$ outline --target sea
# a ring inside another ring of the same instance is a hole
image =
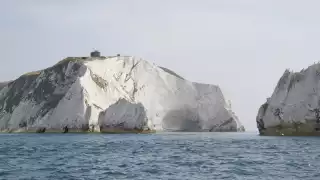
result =
[[[157,179],[166,180],[209,180],[213,179],[234,180],[273,180],[277,179],[292,180],[320,180],[320,137],[267,137],[259,136],[256,132],[248,133],[167,133],[145,134],[53,134],[46,133],[40,134],[0,134],[0,179],[7,180],[106,180],[114,179],[119,180],[123,179],[130,180],[153,180]]]

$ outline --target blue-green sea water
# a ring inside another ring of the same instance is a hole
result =
[[[20,179],[59,180],[81,180],[112,179],[149,180],[158,179],[171,180],[178,179],[182,180],[193,179],[197,180],[216,179],[228,179],[232,180],[241,179],[256,180],[293,179],[316,180],[320,179],[320,138],[314,137],[262,137],[254,133],[161,133],[157,134],[35,134],[0,134],[0,179],[16,180]]]

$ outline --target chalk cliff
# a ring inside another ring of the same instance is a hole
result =
[[[66,58],[55,65],[43,70],[26,74],[0,88],[0,130],[7,132],[35,132],[64,132],[123,132],[184,131],[244,131],[243,127],[225,100],[219,86],[213,85],[196,83],[186,80],[169,69],[159,67],[144,60],[133,57],[121,56],[117,57],[82,57]]]
[[[305,69],[304,69],[299,72],[293,72],[286,70],[280,79],[272,95],[260,108],[256,119],[258,128],[261,135],[320,135],[320,82],[319,84],[320,76],[320,64],[315,64]]]

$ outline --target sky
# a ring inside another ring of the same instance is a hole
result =
[[[136,56],[161,66],[167,67],[189,80],[199,82],[219,85],[223,92],[226,99],[231,101],[233,109],[247,130],[256,131],[255,119],[259,108],[272,93],[279,79],[287,68],[297,72],[320,60],[320,10],[320,1],[314,0],[207,0],[80,0],[0,0],[0,81],[12,80],[27,72],[45,68],[68,56],[88,56],[91,51],[97,49],[105,56],[118,54]]]

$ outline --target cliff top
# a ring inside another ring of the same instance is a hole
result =
[[[55,64],[47,68],[40,70],[28,72],[24,74],[17,78],[17,79],[26,77],[26,78],[30,77],[35,78],[39,76],[43,71],[51,70],[54,68],[60,68],[67,65],[71,62],[75,62],[82,63],[90,61],[99,60],[106,60],[116,58],[122,59],[125,58],[132,58],[135,56],[121,56],[118,55],[114,56],[108,56],[90,57],[67,57],[59,61]],[[183,80],[185,80],[184,78],[173,71],[167,68],[160,66],[154,65],[154,66],[159,68],[168,73],[174,76]],[[7,81],[9,82],[5,84],[7,84],[13,81]],[[143,60],[146,62],[149,62],[145,60]],[[1,83],[0,85],[1,87]]]

